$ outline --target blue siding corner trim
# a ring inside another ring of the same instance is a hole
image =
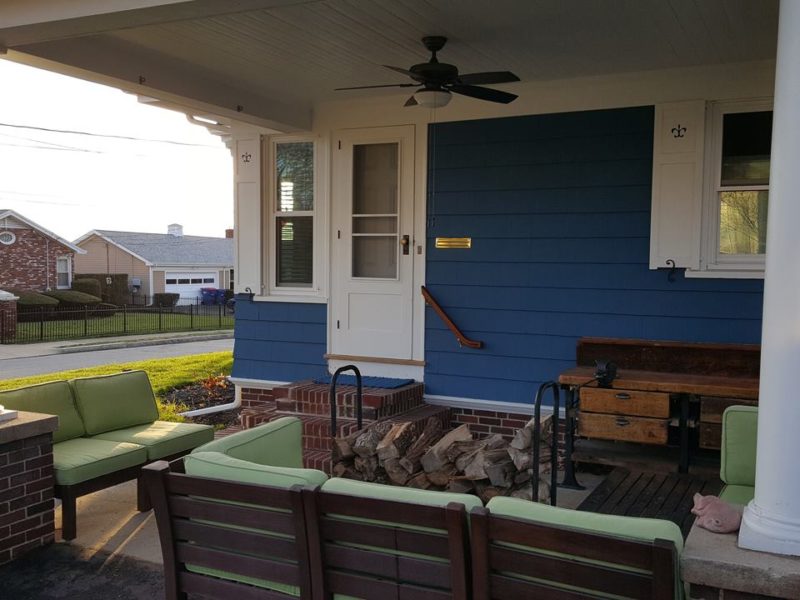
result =
[[[633,108],[433,124],[429,131],[428,215],[426,285],[467,336],[485,343],[483,350],[461,348],[430,307],[426,311],[426,390],[428,394],[530,403],[538,386],[574,364],[576,340],[583,335],[687,341],[758,343],[760,339],[763,281],[757,280],[685,279],[682,275],[669,284],[665,271],[648,270],[652,165],[653,107]],[[472,237],[471,250],[435,249],[435,237]]]
[[[326,351],[327,321],[327,307],[323,304],[256,302],[249,300],[247,295],[237,295],[235,328],[234,361],[232,373],[233,377],[272,381],[293,381],[321,376],[327,373],[326,363],[323,357]]]

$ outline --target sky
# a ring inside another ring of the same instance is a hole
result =
[[[233,227],[233,167],[230,153],[219,137],[192,123],[181,113],[144,105],[135,96],[118,90],[0,59],[0,209],[11,209],[70,242],[92,229],[166,233],[168,223],[183,224],[184,234],[224,237],[224,229]],[[84,133],[62,133],[49,129]]]

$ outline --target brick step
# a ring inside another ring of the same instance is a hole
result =
[[[373,388],[369,387],[363,388],[363,419],[370,421],[404,412],[423,403],[424,384],[414,383],[395,389]],[[301,381],[284,386],[277,387],[272,390],[276,405],[281,412],[323,416],[330,414],[329,385],[317,384],[312,381]],[[339,386],[337,390],[337,416],[355,418],[356,386]]]
[[[329,450],[304,450],[303,457],[303,464],[305,468],[320,470],[330,475],[331,471],[331,454]]]

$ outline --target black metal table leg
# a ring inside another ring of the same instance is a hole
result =
[[[572,460],[572,455],[574,448],[575,419],[576,399],[575,389],[571,386],[565,386],[565,463],[564,476],[560,487],[582,490],[584,486],[580,485],[577,480],[575,474],[575,466]]]
[[[680,400],[679,432],[680,440],[679,473],[687,473],[689,466],[689,430],[688,426],[689,412],[689,394],[682,394]]]

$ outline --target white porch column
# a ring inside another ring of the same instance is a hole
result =
[[[782,554],[800,555],[800,469],[797,464],[800,451],[800,286],[800,146],[800,0],[781,0],[777,57],[770,181],[770,187],[760,382],[755,498],[745,509],[739,540],[739,547]]]

